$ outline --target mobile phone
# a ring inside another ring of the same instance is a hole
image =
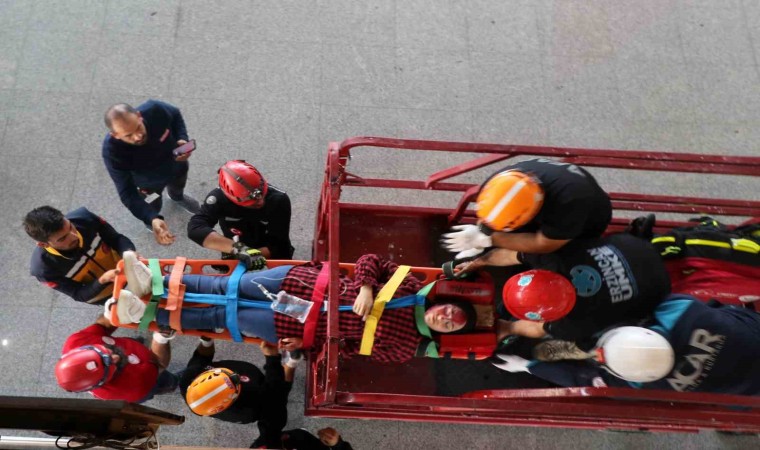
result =
[[[173,151],[173,155],[175,156],[179,156],[194,151],[196,148],[196,144],[194,139],[193,139],[179,147],[175,148]]]

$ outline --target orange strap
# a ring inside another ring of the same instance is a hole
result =
[[[186,263],[186,257],[177,257],[170,275],[167,301],[165,309],[170,311],[169,323],[172,328],[181,334],[181,317],[182,305],[186,287],[185,285],[181,283]]]

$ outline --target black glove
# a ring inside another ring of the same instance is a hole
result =
[[[260,270],[266,268],[266,259],[258,249],[249,248],[240,242],[233,243],[232,255],[237,259],[243,262],[248,270]]]

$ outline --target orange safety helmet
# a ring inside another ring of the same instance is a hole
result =
[[[252,165],[242,160],[231,160],[224,164],[218,171],[219,177],[219,185],[226,197],[239,206],[248,207],[255,206],[260,200],[266,196],[268,189],[268,185],[258,170]]]
[[[224,368],[213,368],[202,373],[195,378],[188,388],[185,397],[187,403],[190,409],[197,415],[206,416],[214,415],[223,411],[233,404],[240,394],[241,390],[240,376],[228,369]]]
[[[508,170],[497,174],[488,180],[487,180],[479,192],[476,203],[476,215],[482,222],[490,228],[497,231],[512,231],[526,224],[537,215],[543,203],[544,193],[539,181],[532,176],[515,170]]]
[[[544,321],[549,322],[557,320],[568,314],[574,308],[576,297],[576,290],[570,281],[562,275],[546,270],[530,270],[513,276],[508,280],[503,289],[503,302],[509,312],[516,318],[534,321]]]

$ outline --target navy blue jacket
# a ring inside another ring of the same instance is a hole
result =
[[[627,386],[644,389],[671,390],[682,392],[707,392],[746,395],[760,395],[760,314],[748,309],[729,306],[711,307],[689,296],[679,294],[671,296],[655,309],[655,322],[648,327],[665,336],[673,347],[675,355],[675,365],[670,374],[658,381],[646,383],[629,383],[613,376],[599,366],[586,363],[532,363],[529,369],[532,374],[562,386],[579,386],[598,385],[600,380],[610,387]]]
[[[131,240],[119,233],[103,219],[83,207],[69,213],[65,216],[74,226],[82,237],[82,247],[69,251],[59,251],[37,247],[31,256],[30,272],[42,283],[80,302],[95,303],[102,303],[111,296],[113,287],[111,283],[104,285],[97,280],[106,271],[115,269],[124,251],[136,249]]]
[[[160,193],[173,177],[173,165],[178,164],[174,159],[173,151],[177,146],[177,140],[189,140],[184,121],[178,108],[166,103],[151,99],[135,108],[142,114],[147,132],[147,142],[142,145],[133,145],[114,138],[108,133],[103,141],[102,156],[106,167],[117,189],[120,199],[133,215],[148,225],[159,215],[138,193],[137,187]]]

